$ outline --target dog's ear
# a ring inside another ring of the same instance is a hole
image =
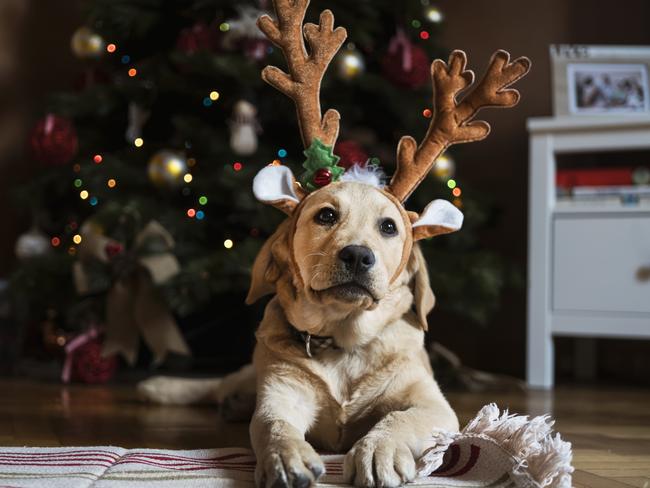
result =
[[[460,210],[448,201],[439,199],[433,201],[427,205],[420,216],[410,211],[409,215],[413,221],[412,223],[413,237],[414,241],[439,235],[454,232],[461,228],[463,221],[463,215]]]
[[[248,294],[246,298],[246,304],[252,304],[262,297],[268,294],[275,293],[276,289],[275,283],[280,277],[283,267],[283,262],[286,262],[288,254],[286,240],[286,235],[289,224],[288,218],[279,225],[274,234],[269,237],[260,250],[256,258],[252,269],[251,282]]]
[[[260,170],[255,177],[253,183],[253,192],[255,196],[259,201],[273,206],[290,215],[298,205],[305,195],[304,191],[296,180],[292,172],[288,167],[280,165],[269,165]]]
[[[428,330],[427,316],[433,308],[435,304],[435,297],[430,285],[426,261],[418,244],[414,244],[408,264],[407,268],[411,277],[410,285],[414,296],[414,305],[417,317],[423,330]]]

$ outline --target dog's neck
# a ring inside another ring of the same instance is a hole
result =
[[[387,295],[380,300],[370,309],[364,309],[319,303],[309,299],[306,293],[296,289],[289,280],[281,278],[276,284],[277,296],[288,322],[299,330],[314,335],[332,337],[338,347],[348,350],[363,346],[371,341],[389,324],[403,317],[411,308],[413,301],[413,296],[409,286],[405,283],[396,285]]]

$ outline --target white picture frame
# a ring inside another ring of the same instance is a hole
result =
[[[581,45],[550,45],[552,79],[553,109],[555,116],[582,116],[650,114],[650,46],[603,46]],[[581,81],[589,73],[602,84],[604,76],[608,76],[612,83],[624,82],[627,77],[629,83],[637,85],[637,100],[625,99],[622,93],[600,96],[600,100],[589,103],[580,100],[579,90]]]

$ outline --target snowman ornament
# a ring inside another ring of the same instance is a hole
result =
[[[257,151],[258,145],[258,135],[261,131],[261,127],[256,117],[257,113],[256,106],[245,100],[240,100],[235,104],[233,112],[233,117],[230,123],[230,145],[233,152],[238,155],[245,156],[252,155]]]

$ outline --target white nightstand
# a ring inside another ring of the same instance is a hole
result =
[[[650,116],[626,115],[622,116],[536,118],[527,120],[530,135],[529,188],[529,226],[527,376],[529,386],[551,388],[555,379],[552,336],[650,338],[650,281],[640,281],[637,274],[641,268],[650,266],[650,205],[642,206],[571,204],[558,202],[556,198],[556,155],[564,153],[585,153],[650,149]]]

